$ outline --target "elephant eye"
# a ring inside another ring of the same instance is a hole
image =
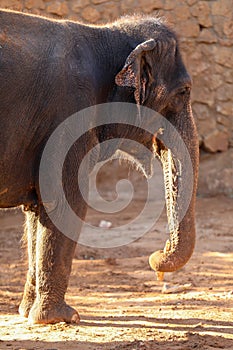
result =
[[[181,95],[182,96],[186,94],[186,89],[185,89],[181,91],[180,90],[179,95]]]
[[[168,104],[168,109],[174,112],[179,112],[183,109],[185,102],[185,101],[190,95],[190,91],[191,91],[190,87],[183,87],[177,91],[176,92],[170,99],[170,101]]]
[[[191,87],[185,87],[181,89],[180,89],[177,94],[178,96],[182,96],[190,94],[191,89],[189,88]]]

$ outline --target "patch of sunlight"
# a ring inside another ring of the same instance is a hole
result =
[[[211,251],[204,253],[203,256],[214,258],[224,258],[226,260],[232,261],[233,255],[233,253],[228,253],[216,252],[212,252]]]

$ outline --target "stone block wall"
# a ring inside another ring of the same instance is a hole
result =
[[[82,21],[96,24],[114,20],[121,15],[137,12],[142,12],[147,14],[164,16],[175,29],[180,37],[184,60],[192,76],[194,85],[192,95],[193,109],[197,122],[200,138],[200,145],[203,150],[212,153],[221,152],[233,147],[233,19],[233,7],[232,0],[207,0],[203,1],[189,0],[101,0],[0,0],[0,7],[49,16]]]

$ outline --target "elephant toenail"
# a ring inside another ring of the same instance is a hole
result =
[[[80,319],[80,318],[78,314],[74,314],[71,319],[71,323],[79,323]]]

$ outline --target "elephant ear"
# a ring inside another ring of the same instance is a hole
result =
[[[151,68],[148,52],[152,51],[155,47],[156,43],[154,39],[150,39],[140,44],[131,52],[127,58],[124,66],[120,72],[115,76],[115,81],[118,86],[127,87],[132,87],[136,90],[134,92],[135,100],[138,105],[143,103],[145,99],[147,86],[150,82],[151,76],[151,72],[152,66]]]

